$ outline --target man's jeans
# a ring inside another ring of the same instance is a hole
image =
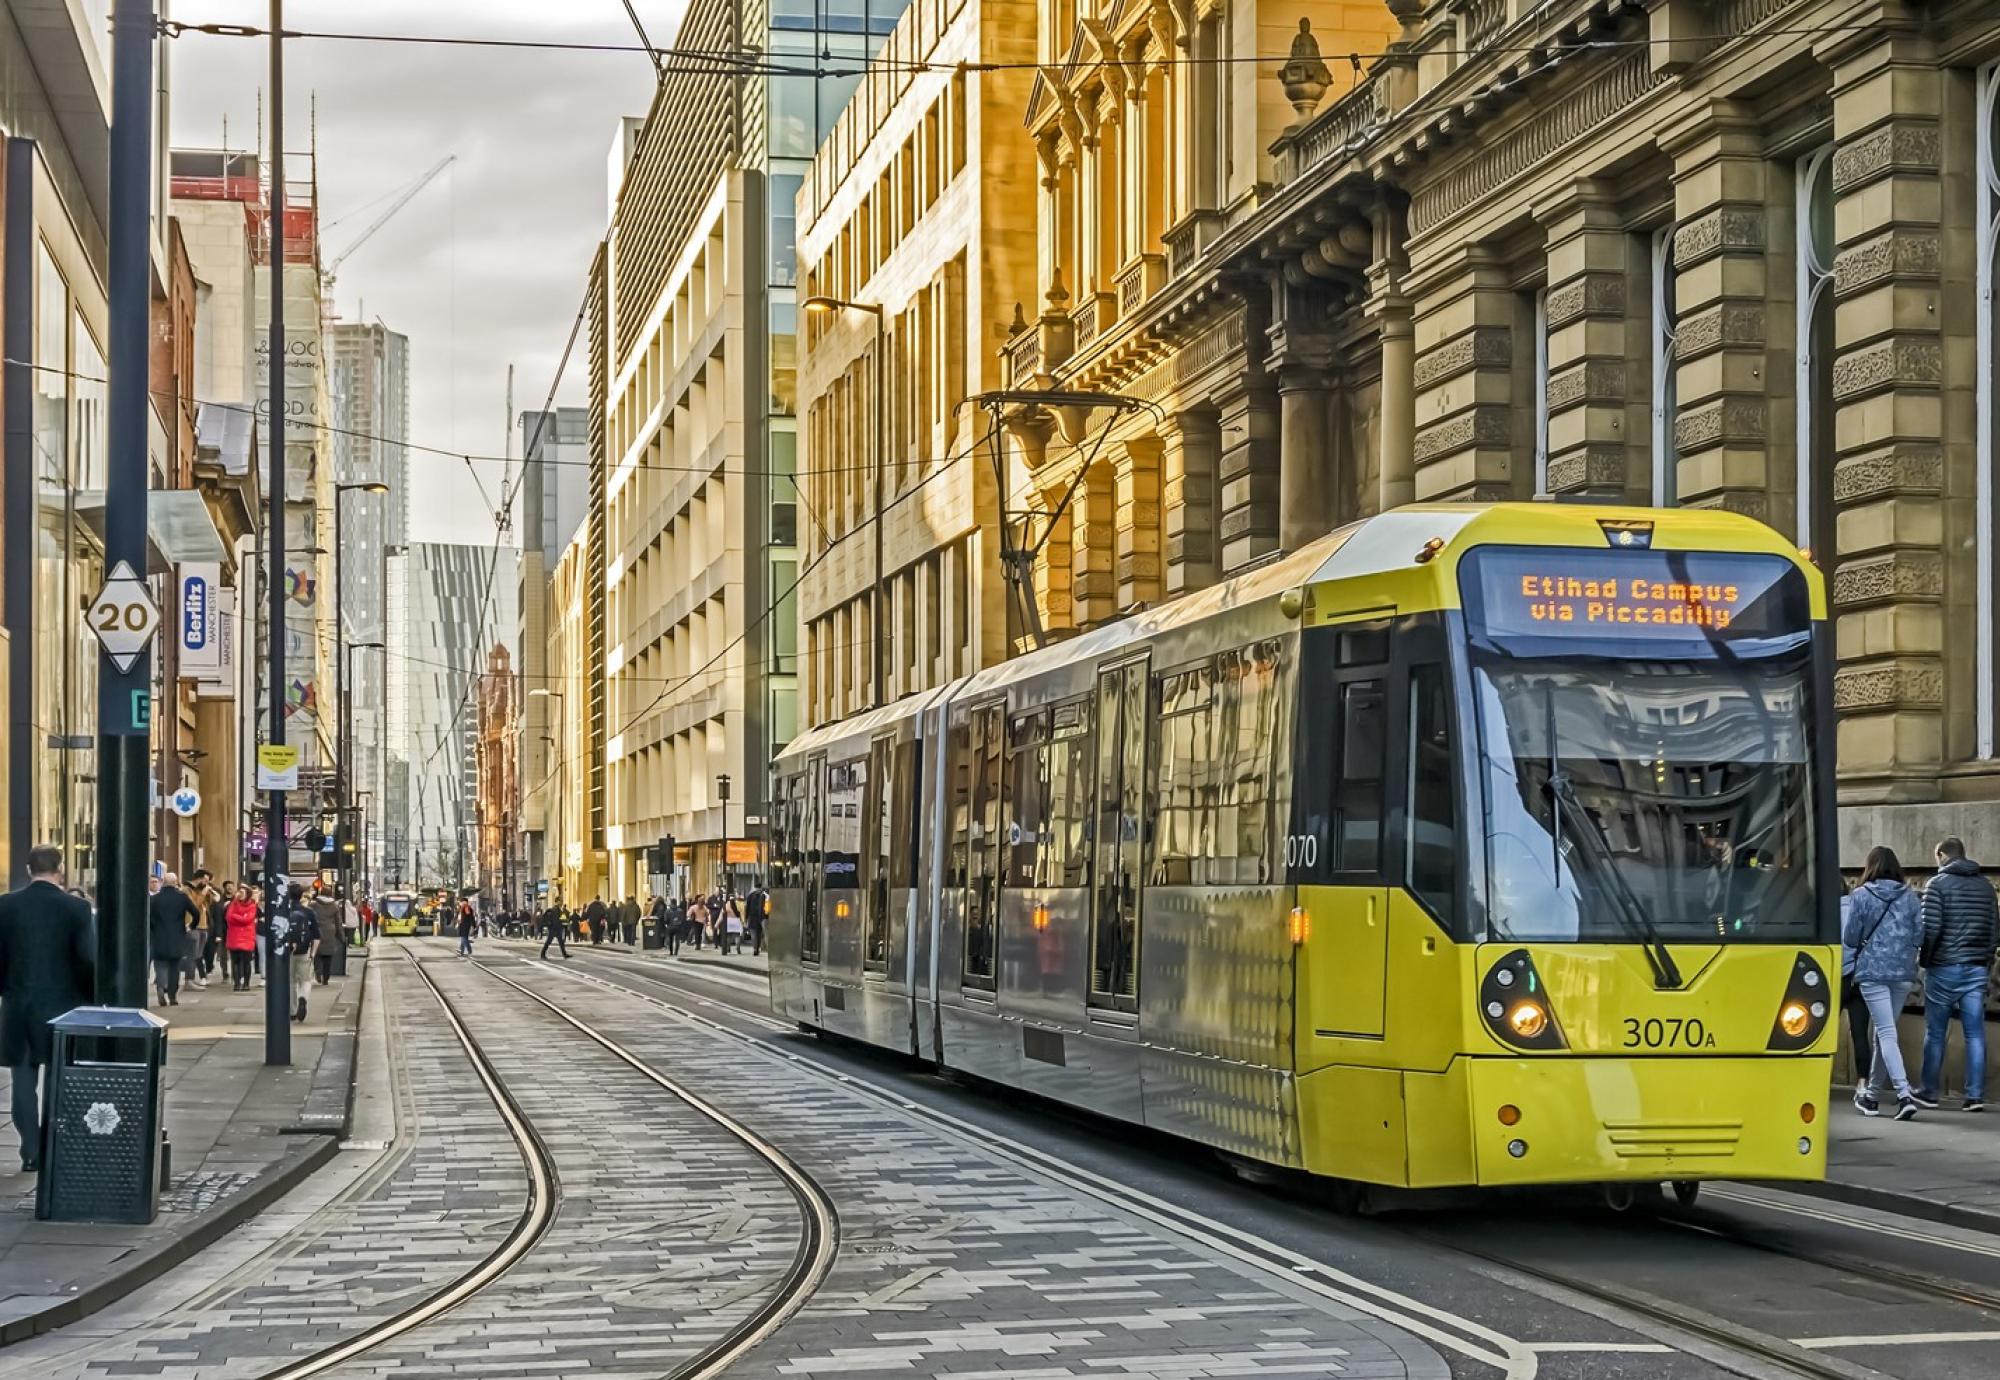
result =
[[[1921,1089],[1934,1098],[1941,1089],[1942,1070],[1952,1017],[1958,1016],[1964,1031],[1966,1046],[1966,1072],[1963,1096],[1970,1102],[1983,1099],[1986,1047],[1984,1010],[1988,974],[1985,966],[1970,964],[1946,964],[1928,969],[1924,987],[1926,1035],[1922,1065]]]
[[[12,1119],[21,1141],[21,1156],[23,1163],[39,1163],[41,1155],[41,1109],[40,1096],[44,1067],[32,1064],[22,1064],[11,1069],[11,1105]]]

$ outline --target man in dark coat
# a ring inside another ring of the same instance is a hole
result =
[[[1964,841],[1954,836],[1943,839],[1936,847],[1937,872],[1926,887],[1922,899],[1923,933],[1919,955],[1924,971],[1924,1008],[1926,1031],[1920,1084],[1912,1094],[1919,1106],[1935,1109],[1939,1106],[1943,1068],[1953,1017],[1958,1017],[1964,1033],[1966,1049],[1962,1107],[1969,1112],[1983,1111],[1986,1056],[1985,1010],[1989,973],[2000,945],[2000,902],[1979,865],[1967,857]]]
[[[552,943],[558,946],[564,960],[569,957],[565,935],[566,917],[560,902],[553,900],[540,916],[540,925],[544,937],[540,957],[546,959],[549,947]]]
[[[44,845],[30,849],[28,886],[0,898],[0,1063],[11,1069],[13,1122],[20,1135],[24,1171],[38,1169],[41,1141],[41,1074],[51,1060],[53,1037],[47,1022],[93,1000],[94,970],[93,919],[89,903],[64,891],[62,854],[56,847]]]
[[[176,874],[169,872],[164,875],[160,888],[149,900],[149,946],[154,972],[158,1006],[177,1005],[182,963],[190,941],[190,927],[201,922],[201,911],[181,888]]]
[[[604,901],[600,897],[592,900],[586,909],[585,916],[591,944],[600,945],[605,943],[608,911]]]

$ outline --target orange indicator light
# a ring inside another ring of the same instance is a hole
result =
[[[1512,1127],[1518,1124],[1521,1119],[1521,1112],[1517,1106],[1510,1104],[1504,1104],[1498,1110],[1498,1119],[1503,1126]]]
[[[1289,932],[1290,942],[1295,946],[1302,945],[1309,936],[1309,914],[1303,906],[1296,906],[1290,910],[1289,921]]]

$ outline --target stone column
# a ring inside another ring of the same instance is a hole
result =
[[[1280,480],[1278,510],[1278,543],[1281,550],[1295,551],[1331,530],[1334,524],[1335,456],[1331,424],[1333,399],[1331,376],[1322,364],[1289,363],[1279,372],[1280,438]]]
[[[1931,40],[1907,31],[1830,40],[1823,54],[1834,72],[1836,239],[1835,471],[1837,566],[1832,589],[1839,661],[1834,692],[1843,798],[1855,801],[1929,798],[1944,754],[1943,739],[1947,507],[1967,505],[1975,494],[1967,431],[1948,430],[1940,318],[1948,311],[1946,265],[1970,254],[1941,234],[1941,119],[1946,79]],[[1969,645],[1973,632],[1968,625],[1953,635]]]
[[[1676,228],[1673,249],[1676,318],[1674,443],[1677,454],[1676,495],[1682,505],[1725,508],[1762,519],[1770,514],[1769,416],[1767,396],[1774,388],[1789,393],[1781,366],[1775,373],[1766,351],[1768,304],[1767,215],[1770,169],[1763,152],[1764,130],[1755,116],[1728,102],[1714,102],[1689,129],[1671,132],[1662,142],[1675,159]]]
[[[1218,397],[1221,454],[1220,469],[1222,512],[1220,526],[1222,570],[1225,575],[1278,547],[1279,443],[1279,410],[1275,384],[1262,372],[1246,372],[1233,378]]]
[[[1533,475],[1521,476],[1515,467],[1516,409],[1528,401],[1513,398],[1515,300],[1509,275],[1490,249],[1475,245],[1461,251],[1411,283],[1415,360],[1415,496],[1420,500],[1488,501],[1527,495]]]
[[[1414,334],[1409,303],[1398,293],[1384,299],[1377,317],[1381,342],[1379,512],[1415,501],[1415,423]]]
[[[1139,602],[1154,603],[1162,596],[1161,480],[1163,443],[1158,436],[1135,437],[1123,443],[1115,477],[1117,606],[1123,608]]]
[[[1115,542],[1114,525],[1116,516],[1112,464],[1101,456],[1086,471],[1073,494],[1067,516],[1072,535],[1070,591],[1075,625],[1083,626],[1111,616],[1116,610]]]
[[[1165,550],[1165,593],[1171,596],[1204,588],[1218,579],[1220,550],[1217,528],[1219,512],[1217,483],[1221,428],[1214,413],[1185,412],[1170,418],[1161,432]]]
[[[1547,233],[1547,288],[1546,293],[1548,444],[1548,492],[1620,496],[1644,502],[1650,485],[1645,465],[1649,391],[1647,377],[1649,304],[1633,288],[1633,247],[1607,187],[1583,179],[1536,212]]]

